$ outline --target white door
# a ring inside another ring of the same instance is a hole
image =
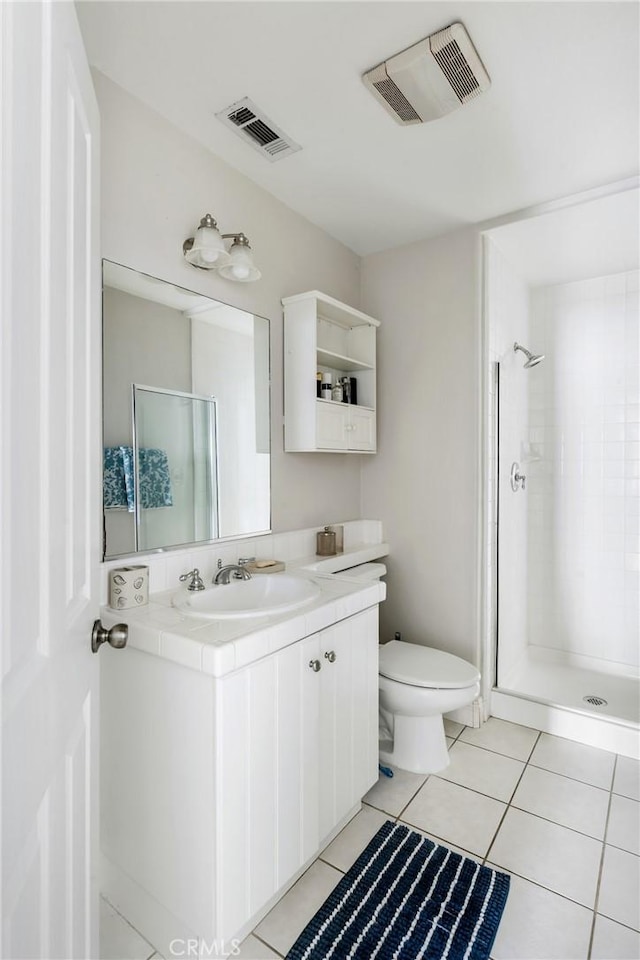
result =
[[[98,242],[98,111],[72,3],[0,3],[2,74],[1,129],[2,177],[0,186],[1,276],[0,356],[1,372],[0,587],[2,727],[2,957],[97,958],[97,891],[94,873],[97,818],[96,759],[98,739],[97,660],[90,650],[90,630],[98,611],[100,423],[99,409],[100,269]]]

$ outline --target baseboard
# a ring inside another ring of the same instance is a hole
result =
[[[470,704],[445,714],[446,718],[470,727],[479,728],[482,724],[487,719],[487,715],[484,702],[482,697],[479,697]]]
[[[256,926],[311,865],[347,824],[363,808],[360,802],[351,808],[323,841],[311,858],[235,933],[234,937],[225,941],[208,938],[192,930],[157,901],[142,887],[117,866],[102,852],[100,860],[100,890],[105,897],[126,920],[167,960],[174,958],[196,958],[195,945],[197,944],[197,957],[209,960],[213,957],[235,955],[239,944]]]
[[[148,940],[160,955],[168,960],[180,956],[187,956],[182,947],[182,943],[200,943],[200,937],[195,931],[188,928],[182,920],[174,916],[142,887],[111,861],[102,852],[100,864],[100,883],[101,893],[144,938]],[[174,943],[180,940],[180,946]]]

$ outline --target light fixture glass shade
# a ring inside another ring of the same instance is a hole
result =
[[[208,215],[201,222],[193,241],[192,248],[184,252],[188,262],[195,266],[207,269],[221,267],[229,262],[229,255],[226,250],[222,237],[217,228],[215,220]]]
[[[219,272],[221,276],[234,281],[245,282],[250,282],[258,280],[261,276],[261,272],[254,266],[251,250],[246,239],[241,240],[234,240],[229,252],[229,262],[220,266]]]

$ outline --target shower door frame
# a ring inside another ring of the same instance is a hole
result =
[[[478,370],[478,465],[480,500],[478,514],[478,607],[480,646],[481,694],[485,719],[490,716],[541,730],[585,744],[611,750],[630,757],[637,756],[639,739],[637,730],[622,728],[606,718],[589,717],[566,708],[542,702],[526,694],[514,693],[497,687],[498,623],[496,614],[495,630],[489,618],[489,599],[493,581],[489,575],[490,518],[488,497],[490,490],[489,470],[490,464],[489,433],[489,378],[491,318],[489,298],[488,269],[488,244],[491,240],[491,233],[498,228],[639,188],[640,177],[635,176],[558,200],[517,211],[478,225],[481,248],[480,257],[480,324]],[[499,587],[498,552],[496,539],[495,574],[495,593],[497,605]],[[499,474],[496,466],[496,484],[499,484]],[[500,500],[496,495],[497,509]]]
[[[136,416],[137,391],[206,402],[210,435],[213,428],[214,443],[209,445],[209,469],[207,474],[209,511],[212,522],[213,539],[218,536],[220,521],[219,472],[218,427],[217,399],[211,395],[204,395],[135,383],[131,387],[131,407],[132,439],[134,455],[134,483],[135,487],[134,520],[134,540],[136,553],[153,551],[160,548],[140,548],[139,542],[142,511],[140,492],[140,470],[138,452],[138,437],[139,429]]]

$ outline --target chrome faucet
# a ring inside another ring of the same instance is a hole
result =
[[[190,591],[200,591],[205,589],[204,583],[199,573],[198,567],[178,577],[180,582],[189,581],[187,588]]]
[[[213,584],[218,585],[222,585],[229,584],[232,575],[234,579],[243,580],[251,580],[251,573],[246,569],[244,565],[238,564],[229,564],[225,566],[221,566],[221,561],[219,561],[218,570],[213,579]]]

